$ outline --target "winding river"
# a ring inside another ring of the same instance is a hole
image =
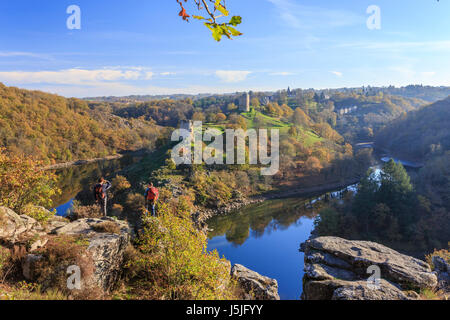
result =
[[[356,186],[352,185],[343,190],[336,190],[332,192],[278,200],[269,200],[259,204],[252,205],[229,215],[214,217],[207,222],[210,229],[208,249],[218,251],[220,255],[224,256],[234,264],[241,264],[263,275],[276,279],[279,285],[279,291],[281,299],[294,300],[300,298],[302,292],[303,262],[304,255],[299,250],[299,245],[310,237],[314,227],[314,221],[323,206],[332,198],[341,197],[343,192],[354,190]],[[140,161],[139,157],[127,156],[120,159],[87,164],[82,166],[63,169],[57,172],[60,177],[63,194],[55,200],[55,207],[59,215],[64,215],[71,206],[74,198],[84,188],[91,187],[99,176],[112,177],[128,166]]]

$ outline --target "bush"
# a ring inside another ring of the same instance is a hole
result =
[[[51,301],[60,300],[67,300],[67,296],[61,292],[57,290],[49,289],[45,293],[40,285],[31,283],[22,282],[15,288],[11,288],[6,292],[4,294],[4,299],[7,300],[47,300]]]
[[[100,209],[99,205],[96,204],[87,206],[82,206],[78,201],[74,201],[73,207],[72,208],[68,215],[68,218],[72,221],[85,218],[99,218],[103,217],[103,214]]]
[[[42,207],[38,207],[30,204],[23,209],[23,214],[35,219],[36,220],[40,223],[45,225],[48,221],[51,218],[55,216],[56,212],[57,211],[50,211]]]
[[[137,242],[138,251],[133,253],[127,264],[128,293],[132,293],[130,298],[149,299],[215,300],[224,299],[235,299],[234,292],[234,282],[230,280],[229,267],[224,259],[220,259],[217,251],[206,252],[207,240],[206,235],[195,229],[192,223],[189,212],[181,202],[177,212],[172,212],[164,205],[160,206],[158,219],[147,217],[144,221],[145,226],[144,231]]]
[[[7,276],[10,268],[10,261],[11,255],[10,250],[1,246],[0,247],[0,283],[4,282],[5,277]]]
[[[116,224],[112,222],[108,221],[93,225],[92,228],[95,232],[103,233],[120,234],[120,227]]]
[[[426,260],[429,265],[434,269],[434,266],[432,261],[432,257],[434,256],[438,256],[442,258],[448,263],[450,263],[450,241],[449,244],[449,249],[435,250],[434,251],[434,252],[428,255],[426,255]]]
[[[50,238],[46,246],[36,253],[43,257],[36,264],[34,271],[37,281],[41,285],[41,289],[45,292],[49,290],[56,290],[63,293],[68,296],[71,295],[77,298],[77,294],[81,294],[85,295],[87,291],[79,292],[72,292],[67,287],[67,268],[72,265],[76,265],[81,269],[81,279],[87,279],[94,273],[94,267],[92,259],[85,254],[89,242],[82,237],[77,237],[64,235]]]
[[[20,214],[22,214],[26,206],[30,204],[38,206],[50,207],[52,204],[52,197],[60,193],[60,190],[55,186],[57,179],[56,175],[49,171],[45,171],[41,169],[43,163],[23,156],[15,155],[7,155],[4,148],[0,148],[0,206],[4,206],[9,208]]]

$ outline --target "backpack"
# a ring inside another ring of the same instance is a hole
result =
[[[159,196],[159,192],[157,188],[153,187],[147,190],[147,200],[157,201]]]
[[[103,191],[103,186],[101,184],[97,184],[94,188],[95,196],[96,200],[104,199],[105,197],[105,193]]]

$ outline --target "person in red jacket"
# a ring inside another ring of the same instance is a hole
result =
[[[157,188],[155,187],[154,187],[153,183],[150,183],[145,193],[145,200],[146,208],[150,213],[151,211],[152,216],[156,216],[156,204],[158,200],[159,196],[159,192]]]

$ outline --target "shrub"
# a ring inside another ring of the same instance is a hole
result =
[[[112,180],[112,184],[115,191],[121,191],[126,190],[131,188],[131,185],[129,181],[123,176],[118,175]]]
[[[4,280],[8,274],[10,267],[10,263],[11,255],[10,250],[1,246],[0,247],[0,283],[4,282]]]
[[[116,224],[110,221],[106,221],[92,226],[92,229],[97,232],[102,233],[120,234],[120,227]]]
[[[435,248],[434,252],[428,255],[426,255],[426,260],[429,265],[434,269],[434,266],[432,261],[432,257],[434,256],[438,256],[442,258],[448,263],[450,263],[450,241],[449,244],[449,249],[447,250],[448,249],[436,250]]]
[[[50,211],[42,207],[35,206],[30,204],[29,204],[25,206],[23,210],[23,214],[24,214],[32,218],[33,218],[42,224],[46,224],[50,218],[54,217],[56,213],[56,211]]]
[[[94,266],[91,258],[85,254],[89,241],[82,237],[77,237],[64,235],[50,238],[46,246],[37,252],[43,258],[36,262],[34,270],[37,281],[45,293],[49,290],[56,290],[61,292],[68,296],[70,295],[76,298],[79,298],[78,294],[85,294],[90,291],[85,289],[81,292],[72,292],[67,287],[67,268],[72,265],[76,265],[81,269],[81,279],[87,279],[94,273]]]
[[[67,296],[58,290],[50,289],[46,291],[42,291],[42,286],[32,283],[21,282],[17,287],[13,288],[9,288],[9,290],[4,293],[4,299],[7,300],[48,300],[52,301],[59,300],[67,300]]]
[[[234,282],[230,278],[229,267],[224,259],[220,259],[217,251],[206,252],[207,236],[195,229],[188,210],[180,209],[184,206],[181,202],[177,212],[171,212],[164,204],[160,208],[158,218],[148,217],[144,220],[145,229],[137,243],[138,251],[134,253],[127,263],[127,279],[129,286],[129,292],[132,298],[153,299],[179,299],[186,300],[231,299],[235,298]]]
[[[72,208],[68,215],[68,218],[72,221],[85,218],[101,218],[103,215],[100,209],[100,208],[97,204],[86,206],[82,206],[78,201],[74,201],[73,207]]]
[[[40,168],[44,163],[18,155],[7,155],[4,148],[0,148],[0,206],[4,206],[9,208],[22,215],[25,206],[29,204],[33,204],[37,206],[45,206],[50,207],[52,204],[52,197],[61,192],[55,185],[57,180],[56,175],[49,171],[45,171]]]

